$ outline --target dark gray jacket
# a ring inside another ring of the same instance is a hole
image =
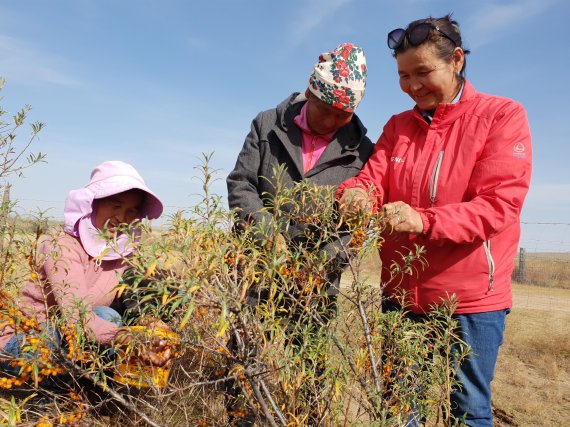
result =
[[[277,167],[282,164],[286,168],[282,184],[287,187],[292,187],[296,183],[305,179],[316,185],[338,186],[342,182],[358,173],[371,154],[374,145],[366,135],[366,129],[355,114],[349,124],[340,129],[326,148],[316,165],[303,177],[302,142],[302,132],[294,122],[306,100],[304,94],[294,93],[274,109],[262,112],[252,121],[251,130],[247,136],[234,168],[227,178],[229,208],[236,209],[239,219],[261,222],[265,216],[268,222],[272,215],[267,212],[262,212],[262,208],[267,206],[268,195],[273,195],[275,190],[272,180]],[[290,224],[288,228],[288,236],[290,240],[297,239],[302,232],[300,225]],[[330,245],[319,249],[329,252],[334,258],[339,254]],[[342,239],[346,245],[351,236]]]

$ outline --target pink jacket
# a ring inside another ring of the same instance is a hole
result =
[[[438,105],[431,124],[426,122],[417,108],[394,116],[388,121],[371,157],[359,175],[340,184],[337,194],[339,198],[347,187],[375,188],[377,207],[387,202],[403,201],[420,211],[424,225],[423,235],[396,234],[388,235],[380,253],[383,264],[381,280],[385,283],[390,280],[389,268],[392,262],[401,262],[401,254],[416,244],[425,247],[427,266],[415,274],[394,279],[387,286],[385,291],[389,297],[406,290],[411,310],[418,313],[428,311],[430,306],[455,293],[459,302],[457,313],[474,313],[492,311],[511,307],[511,276],[520,235],[520,212],[529,187],[531,174],[531,136],[524,108],[513,100],[477,93],[467,81],[459,103]]]
[[[112,160],[101,163],[92,171],[88,184],[79,189],[70,191],[65,203],[64,216],[64,232],[55,239],[45,241],[39,249],[37,261],[41,270],[39,280],[27,282],[18,305],[25,314],[36,317],[40,323],[46,320],[46,306],[51,312],[55,308],[71,309],[72,321],[79,318],[79,314],[84,311],[87,317],[87,324],[97,342],[107,344],[113,341],[118,329],[116,325],[97,316],[91,311],[94,306],[109,306],[113,300],[120,277],[126,268],[122,260],[126,256],[135,248],[128,234],[120,234],[116,239],[117,244],[110,244],[101,236],[94,223],[96,205],[94,201],[133,189],[142,190],[145,194],[140,214],[141,218],[155,219],[159,217],[163,210],[162,202],[149,188],[133,166],[125,162]],[[0,331],[0,349],[3,349],[13,334],[13,330],[6,328]],[[136,225],[131,230],[137,243],[140,231]]]
[[[46,318],[45,301],[50,310],[56,307],[61,307],[67,310],[77,307],[82,303],[86,313],[90,313],[87,324],[93,333],[95,340],[100,343],[111,343],[115,337],[118,327],[113,323],[100,318],[91,312],[91,308],[95,306],[109,306],[113,300],[120,276],[126,268],[121,260],[102,261],[99,266],[94,258],[90,257],[83,248],[78,238],[62,232],[55,240],[48,240],[41,244],[38,254],[40,265],[40,281],[29,281],[25,286],[18,305],[26,315],[32,316],[42,323]],[[0,337],[0,349],[4,348],[13,334],[13,330],[5,330]],[[72,309],[73,317],[79,316],[79,310]]]

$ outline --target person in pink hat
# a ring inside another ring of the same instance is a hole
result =
[[[132,337],[121,326],[121,315],[110,307],[115,297],[120,278],[127,266],[124,260],[134,249],[140,238],[140,229],[136,226],[141,219],[156,219],[162,214],[163,206],[158,197],[150,190],[134,167],[122,161],[105,161],[92,171],[89,183],[82,188],[70,191],[65,203],[64,216],[64,231],[53,239],[48,239],[41,244],[37,256],[39,271],[38,278],[27,281],[17,305],[25,315],[35,318],[40,324],[56,313],[71,311],[67,324],[81,321],[85,324],[87,336],[100,345],[106,346],[127,345]],[[0,331],[0,367],[7,372],[14,372],[9,362],[21,356],[26,334],[8,326]],[[158,366],[166,365],[173,355],[158,342],[154,347],[140,349],[140,357],[146,362]],[[129,232],[123,232],[128,224]],[[102,237],[110,234],[111,239]]]

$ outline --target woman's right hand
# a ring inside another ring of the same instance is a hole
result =
[[[372,200],[367,191],[359,187],[346,188],[339,200],[339,212],[343,220],[350,222],[356,219],[359,215],[363,213],[368,215],[372,214]]]

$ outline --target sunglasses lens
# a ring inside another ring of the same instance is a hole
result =
[[[422,23],[412,28],[408,33],[409,41],[411,45],[416,46],[420,45],[421,43],[425,41],[428,36],[429,32],[433,27],[427,23]]]
[[[395,49],[399,47],[402,43],[404,39],[405,35],[405,30],[404,30],[400,28],[393,30],[389,33],[388,32],[387,42],[390,49]]]

